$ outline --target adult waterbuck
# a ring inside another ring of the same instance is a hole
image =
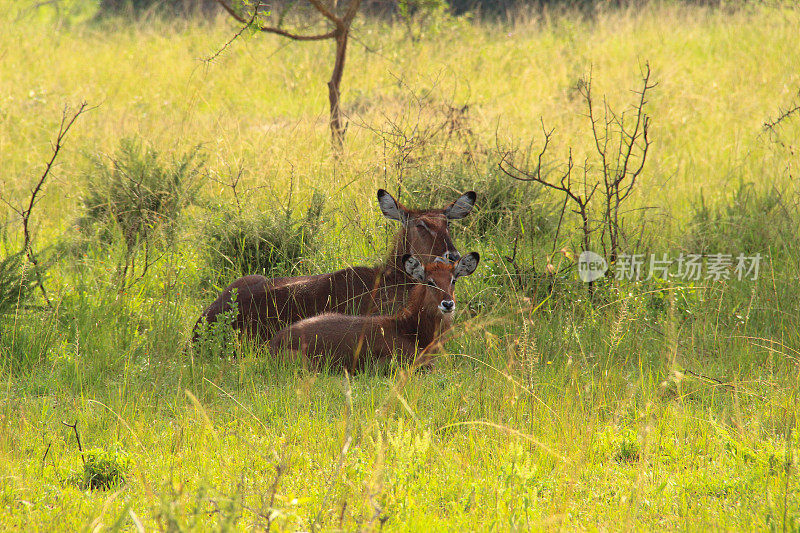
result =
[[[237,313],[232,323],[235,328],[264,341],[269,340],[276,331],[294,322],[325,312],[334,312],[362,315],[395,311],[405,303],[414,282],[404,269],[402,261],[405,254],[413,254],[427,263],[440,256],[455,262],[461,257],[450,238],[448,221],[467,217],[474,205],[477,195],[470,190],[442,209],[411,210],[398,203],[387,191],[380,189],[377,194],[378,204],[385,218],[399,222],[403,225],[396,237],[394,247],[384,263],[373,267],[349,267],[335,272],[315,275],[269,279],[259,275],[250,275],[237,279],[219,295],[217,299],[204,310],[195,328],[195,338],[201,330],[202,322],[213,323],[222,314],[233,309],[232,297],[235,292]]]
[[[283,352],[299,355],[314,367],[347,368],[351,371],[361,369],[369,363],[384,364],[396,355],[400,362],[422,367],[432,366],[432,355],[440,351],[442,336],[452,325],[452,318],[456,306],[454,292],[457,278],[474,273],[479,261],[478,252],[472,252],[454,263],[438,258],[433,262],[423,265],[415,256],[407,255],[403,258],[404,271],[417,282],[410,294],[407,304],[394,315],[350,316],[339,313],[326,313],[299,321],[277,332],[270,342],[270,350],[276,354]]]

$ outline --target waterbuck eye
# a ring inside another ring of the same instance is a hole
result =
[[[430,286],[434,288],[438,288],[437,287],[436,283],[432,280],[427,280],[426,283],[429,287]]]

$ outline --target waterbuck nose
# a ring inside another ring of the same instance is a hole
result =
[[[460,253],[458,251],[454,250],[455,251],[449,251],[445,252],[444,257],[448,260],[454,263],[458,261],[461,257]]]
[[[446,313],[449,313],[453,311],[455,307],[455,302],[452,300],[443,300],[440,305],[441,305],[442,311]]]

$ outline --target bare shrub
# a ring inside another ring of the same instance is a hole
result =
[[[591,77],[580,82],[577,88],[585,102],[596,156],[593,161],[588,155],[581,166],[576,167],[571,148],[566,163],[559,166],[546,165],[544,159],[554,130],[548,130],[542,125],[544,137],[543,147],[532,162],[530,152],[522,154],[522,162],[515,162],[519,157],[519,149],[505,150],[497,146],[502,155],[498,166],[504,173],[518,181],[531,182],[558,193],[564,198],[562,218],[568,205],[579,218],[580,246],[581,250],[592,250],[593,246],[601,248],[609,264],[613,264],[629,243],[631,235],[638,232],[641,240],[642,225],[631,230],[625,225],[629,218],[624,207],[629,200],[642,174],[651,142],[649,138],[650,118],[645,111],[648,92],[657,85],[651,82],[650,64],[645,64],[637,99],[631,118],[627,112],[616,113],[603,98],[602,115],[597,112],[597,102],[593,94]],[[589,293],[593,292],[593,282],[588,284]]]
[[[40,263],[33,246],[34,237],[31,228],[32,213],[35,207],[41,199],[48,179],[66,139],[67,134],[81,114],[94,108],[88,108],[88,103],[84,102],[71,113],[68,106],[64,107],[58,132],[52,148],[52,153],[43,170],[32,189],[27,202],[19,206],[11,204],[8,200],[0,196],[0,201],[9,207],[19,218],[22,228],[23,247],[22,252],[33,267],[31,270],[41,291],[43,297],[48,306],[53,307],[44,286],[43,275],[46,267]]]

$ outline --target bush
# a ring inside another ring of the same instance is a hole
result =
[[[634,429],[624,428],[607,428],[598,433],[593,452],[601,463],[611,459],[619,463],[634,463],[640,460],[641,447]]]
[[[773,186],[762,190],[757,189],[752,183],[740,182],[730,202],[714,208],[708,206],[702,194],[699,201],[694,205],[690,227],[685,242],[685,247],[693,253],[704,254],[712,253],[749,254],[775,252],[781,250],[788,251],[795,247],[796,233],[800,218],[797,205],[793,202],[789,201],[785,193]]]
[[[143,146],[141,139],[125,138],[121,142],[110,163],[96,156],[93,170],[89,173],[87,181],[87,193],[83,200],[85,215],[79,222],[79,227],[86,232],[100,225],[101,229],[101,238],[109,242],[113,237],[110,226],[115,226],[121,233],[128,255],[132,254],[140,244],[149,244],[162,231],[171,236],[182,209],[192,203],[199,187],[198,178],[202,164],[196,148],[168,162],[154,149]]]
[[[226,312],[220,313],[213,322],[209,323],[203,318],[194,329],[196,336],[193,340],[193,350],[198,357],[206,359],[212,358],[217,359],[221,357],[236,356],[239,348],[239,332],[235,329],[234,324],[238,311],[237,291],[235,289],[231,295],[231,309]]]
[[[0,316],[1,316],[16,308],[25,301],[35,286],[35,282],[32,267],[24,270],[25,257],[25,253],[15,253],[5,258],[0,261]]]
[[[320,227],[325,199],[321,193],[315,192],[303,217],[297,219],[295,209],[290,206],[283,209],[267,209],[259,213],[245,213],[225,210],[208,224],[203,233],[204,241],[209,250],[208,266],[214,273],[221,274],[233,272],[240,275],[259,274],[270,276],[277,270],[292,271],[301,259],[313,251],[316,246],[316,238]]]
[[[515,235],[523,225],[526,231],[536,234],[549,234],[555,230],[558,222],[558,207],[543,194],[541,188],[528,187],[507,177],[497,169],[496,162],[488,160],[486,169],[478,175],[461,163],[420,168],[404,180],[403,186],[418,205],[441,207],[454,200],[457,195],[469,190],[474,190],[478,196],[474,211],[463,221],[467,228],[478,236],[510,232]]]
[[[127,478],[127,473],[130,463],[130,458],[126,452],[117,447],[113,447],[109,450],[101,449],[93,449],[83,452],[84,460],[84,467],[81,475],[74,476],[74,480],[79,487],[84,490],[108,490],[125,482]]]

